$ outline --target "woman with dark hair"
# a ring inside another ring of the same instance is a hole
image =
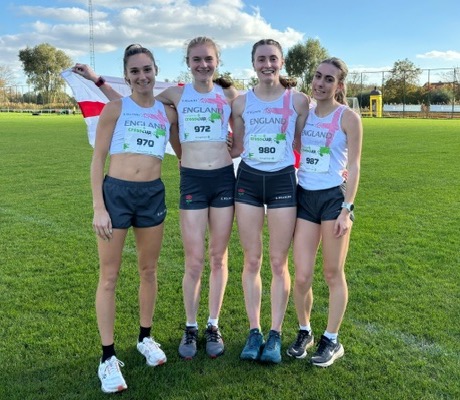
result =
[[[223,77],[215,78],[220,59],[220,52],[215,42],[209,37],[201,36],[188,41],[185,60],[194,82],[179,86],[171,86],[158,95],[157,99],[167,105],[173,106],[177,111],[182,154],[178,156],[180,160],[180,213],[181,227],[185,256],[185,271],[182,284],[186,317],[185,328],[178,350],[181,357],[188,360],[194,358],[197,353],[198,331],[197,317],[200,299],[201,281],[206,255],[206,231],[209,230],[209,255],[210,267],[209,290],[209,313],[204,334],[206,342],[206,352],[212,359],[224,354],[224,344],[218,324],[220,312],[228,277],[228,257],[227,250],[234,218],[234,189],[235,179],[233,163],[227,147],[227,139],[232,101],[240,94],[231,83]],[[97,84],[99,77],[86,65],[76,64],[81,70],[74,70]],[[99,87],[110,100],[121,97],[109,84],[105,83]]]
[[[244,252],[244,265],[242,279],[246,309],[248,315],[250,332],[240,357],[244,360],[259,360],[263,362],[281,363],[281,330],[290,291],[290,277],[288,267],[288,254],[294,230],[296,217],[296,182],[293,147],[294,140],[304,126],[309,107],[308,97],[292,88],[296,83],[279,76],[284,64],[282,48],[276,40],[264,39],[254,44],[252,51],[252,63],[258,78],[258,84],[250,91],[234,100],[232,108],[233,126],[233,147],[231,152],[233,157],[241,156],[241,161],[238,168],[235,192],[235,208],[241,244]],[[260,325],[260,318],[262,289],[261,272],[263,251],[262,234],[266,213],[267,217],[269,236],[269,256],[272,275],[271,288],[271,325],[266,344]]]
[[[327,367],[344,354],[344,349],[338,338],[338,333],[347,304],[348,292],[344,269],[354,217],[354,200],[358,189],[362,143],[362,126],[360,118],[347,104],[345,80],[348,72],[346,64],[340,59],[334,57],[322,61],[317,69],[312,82],[312,91],[316,104],[310,112],[297,149],[301,151],[300,166],[298,172],[298,207],[293,249],[295,268],[294,300],[300,328],[296,339],[287,352],[292,357],[303,358],[307,355],[306,350],[313,345],[313,336],[310,321],[310,316],[313,302],[312,283],[316,257],[320,242],[322,243],[323,273],[329,289],[329,307],[327,327],[318,344],[317,349],[310,361],[314,366]],[[345,183],[344,174],[345,169],[347,178]]]
[[[131,95],[106,104],[99,118],[91,167],[91,182],[94,214],[93,227],[97,237],[100,266],[99,281],[96,294],[96,307],[97,321],[102,344],[102,355],[98,371],[102,391],[107,393],[125,390],[127,386],[119,367],[124,365],[116,356],[114,342],[115,302],[115,291],[122,260],[122,253],[128,229],[132,226],[136,243],[140,281],[139,290],[140,326],[137,348],[146,359],[147,365],[154,366],[166,363],[166,356],[151,335],[151,330],[157,292],[157,269],[163,234],[164,220],[166,216],[165,189],[161,177],[161,168],[167,142],[170,140],[176,152],[180,153],[180,146],[177,134],[177,117],[174,110],[155,100],[153,93],[157,68],[153,54],[147,49],[139,45],[131,45],[126,48],[123,61],[125,79],[132,89]],[[108,154],[110,158],[105,177],[104,171]]]

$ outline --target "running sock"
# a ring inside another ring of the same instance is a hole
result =
[[[142,342],[145,337],[150,337],[151,335],[151,326],[149,327],[144,327],[140,326],[140,329],[138,341],[141,342]]]
[[[198,326],[197,322],[189,323],[188,320],[186,323],[186,327],[193,327],[197,329],[198,329]]]
[[[305,325],[299,325],[299,329],[301,330],[305,330],[306,331],[311,332],[311,325],[309,324]]]
[[[326,330],[324,333],[324,336],[329,339],[334,343],[338,343],[337,342],[338,333],[331,333]]]
[[[105,361],[113,356],[116,356],[114,345],[114,343],[113,343],[110,345],[106,346],[102,345],[102,352],[101,363],[105,362]]]
[[[213,326],[218,327],[218,318],[214,319],[213,319],[209,317],[208,320],[207,324],[211,324]]]

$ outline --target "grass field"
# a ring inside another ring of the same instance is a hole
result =
[[[196,359],[190,362],[180,361],[177,351],[185,316],[181,288],[183,259],[177,209],[179,188],[177,162],[169,155],[164,162],[163,177],[167,190],[168,214],[159,271],[159,293],[153,331],[169,358],[165,365],[154,369],[147,367],[135,347],[138,330],[137,281],[136,257],[132,236],[128,236],[117,294],[116,340],[118,357],[126,363],[123,370],[129,389],[115,398],[135,399],[460,399],[460,284],[459,233],[460,197],[459,180],[460,120],[364,119],[364,142],[361,183],[356,203],[356,220],[346,269],[351,299],[340,334],[346,355],[328,369],[313,368],[306,360],[293,360],[284,355],[281,365],[271,366],[241,362],[239,357],[248,329],[241,285],[242,255],[235,226],[230,246],[230,276],[220,321],[226,345],[226,354],[215,361],[206,357],[202,346]],[[100,351],[94,308],[94,294],[98,277],[98,262],[95,240],[91,227],[92,215],[89,173],[91,149],[87,142],[85,125],[81,116],[39,116],[2,114],[0,118],[0,269],[0,399],[104,399],[96,373]],[[327,310],[327,292],[318,260],[312,326],[318,339],[325,327]],[[283,352],[296,335],[297,327],[294,306],[290,300],[283,330]],[[265,261],[263,268],[264,291],[262,325],[265,334],[270,327],[269,268]],[[204,277],[199,322],[203,328],[207,318],[207,272]]]

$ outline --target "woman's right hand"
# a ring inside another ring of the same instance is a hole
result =
[[[108,242],[112,237],[112,225],[110,217],[106,209],[100,209],[94,211],[93,224],[93,229],[98,237]]]
[[[72,71],[80,75],[84,78],[89,80],[95,82],[99,79],[99,75],[96,74],[89,65],[86,64],[76,63],[74,67],[72,67]]]

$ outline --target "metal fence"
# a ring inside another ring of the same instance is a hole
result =
[[[451,118],[460,118],[460,67],[452,67],[454,68],[422,69],[417,83],[420,94],[416,100],[406,98],[406,92],[409,85],[403,80],[400,89],[402,96],[402,101],[397,103],[391,103],[385,102],[385,86],[387,82],[392,76],[391,71],[384,71],[358,72],[350,71],[348,75],[349,79],[347,83],[349,96],[357,97],[360,101],[360,106],[365,112],[369,102],[362,104],[362,99],[368,97],[370,90],[375,89],[381,92],[383,101],[383,116],[394,117]]]
[[[388,117],[454,118],[460,118],[460,67],[452,68],[422,69],[417,83],[420,90],[424,95],[414,101],[405,98],[405,82],[401,85],[402,101],[397,104],[392,104],[385,102],[385,84],[392,75],[391,71],[368,71],[358,72],[350,71],[347,83],[349,96],[358,98],[359,104],[365,115],[367,105],[363,100],[373,87],[382,93],[383,105],[383,116]],[[58,102],[45,104],[41,95],[35,92],[32,86],[25,84],[0,86],[0,111],[27,111],[48,110],[59,112],[63,110],[75,110],[76,103],[71,96],[63,96],[63,100]],[[251,81],[247,79],[234,78],[235,82],[245,87]],[[439,95],[441,91],[444,96],[439,103]]]

